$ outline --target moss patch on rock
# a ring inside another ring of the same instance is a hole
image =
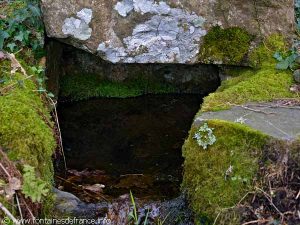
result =
[[[96,75],[76,75],[72,76],[65,76],[61,78],[60,85],[60,95],[67,98],[71,100],[82,100],[94,97],[116,97],[120,98],[133,97],[139,96],[145,94],[159,94],[175,92],[175,88],[171,84],[161,83],[157,81],[150,81],[146,79],[141,76],[138,76],[134,79],[126,81],[113,81],[105,80],[100,77]]]
[[[217,62],[221,64],[240,64],[249,50],[250,44],[253,37],[248,32],[241,28],[237,27],[232,27],[223,29],[219,26],[213,27],[203,39],[203,43],[200,52],[199,56],[200,60],[206,63],[213,63]]]
[[[234,206],[251,188],[252,182],[258,170],[258,161],[262,152],[262,148],[268,139],[268,137],[262,133],[240,124],[219,120],[209,120],[208,124],[210,128],[214,128],[214,134],[217,139],[216,143],[209,147],[205,150],[197,144],[196,140],[193,138],[198,126],[194,125],[191,130],[187,139],[183,147],[183,156],[185,157],[184,170],[183,188],[186,189],[193,209],[197,214],[210,218],[214,218],[220,209]],[[232,172],[228,177],[224,176],[231,165],[233,168]]]
[[[271,101],[277,98],[287,98],[300,97],[290,91],[289,89],[293,82],[292,72],[287,70],[284,71],[275,69],[276,61],[273,57],[273,54],[278,50],[284,50],[286,45],[283,38],[277,35],[273,35],[267,39],[263,44],[253,51],[250,57],[253,65],[257,67],[256,69],[239,69],[230,71],[229,74],[232,73],[236,76],[231,79],[222,82],[222,84],[216,92],[211,94],[207,97],[204,100],[201,111],[214,111],[227,109],[236,104],[242,104],[250,102],[254,102]],[[239,76],[235,75],[239,74]]]
[[[31,79],[25,79],[24,75],[18,72],[14,75],[10,75],[10,63],[6,61],[1,63],[0,64],[0,79],[1,81],[0,88],[2,95],[0,95],[0,146],[4,148],[9,158],[17,164],[18,168],[22,171],[23,165],[27,164],[33,166],[37,172],[37,176],[47,183],[50,190],[53,184],[53,172],[52,155],[56,147],[56,143],[52,129],[53,127],[51,120],[49,109],[45,105],[40,95],[36,92],[37,88],[35,82]],[[49,198],[43,199],[47,206],[49,206],[49,200],[51,197],[49,194]]]

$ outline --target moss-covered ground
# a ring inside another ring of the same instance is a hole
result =
[[[49,109],[46,105],[42,97],[37,91],[38,88],[34,79],[36,77],[27,70],[28,76],[33,76],[27,79],[20,71],[10,75],[11,68],[9,60],[0,62],[0,138],[0,145],[6,152],[8,156],[17,166],[22,174],[23,165],[27,164],[32,166],[36,169],[37,176],[47,183],[47,188],[51,189],[53,182],[53,171],[52,156],[56,146],[56,141],[53,132],[53,124],[51,120]],[[46,207],[50,205],[50,194],[44,201]],[[24,68],[28,69],[27,65],[23,64]]]
[[[132,79],[127,81],[118,82],[116,81],[102,80],[99,76],[95,75],[75,75],[71,76],[69,75],[61,78],[60,85],[60,93],[61,97],[65,97],[71,100],[82,100],[94,97],[116,97],[120,98],[133,97],[139,96],[145,94],[159,94],[175,92],[175,87],[169,84],[163,83],[156,81],[150,81],[146,79],[141,76],[137,76],[136,79]]]
[[[287,70],[276,70],[276,61],[273,57],[274,51],[284,51],[286,47],[283,37],[275,35],[265,40],[265,41],[261,46],[254,50],[250,56],[251,64],[256,67],[253,69],[236,69],[229,71],[229,75],[234,75],[234,77],[228,80],[222,82],[222,84],[216,92],[211,94],[205,98],[202,106],[201,111],[214,111],[227,109],[237,104],[242,104],[250,102],[256,102],[271,101],[280,98],[295,98],[300,96],[289,91],[290,87],[293,83],[293,79],[292,72]]]

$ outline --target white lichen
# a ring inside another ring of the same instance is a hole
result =
[[[91,37],[92,31],[92,30],[89,26],[90,21],[91,23],[92,17],[92,10],[90,9],[85,8],[78,12],[77,13],[77,18],[72,17],[68,18],[65,19],[62,28],[62,32],[66,35],[71,36],[82,41],[87,40]]]
[[[203,17],[199,16],[192,12],[189,12],[181,8],[171,8],[167,3],[162,1],[158,2],[153,0],[123,0],[115,5],[115,9],[121,16],[125,17],[133,10],[137,13],[143,14],[148,13],[153,14],[149,20],[143,23],[136,25],[131,35],[123,39],[123,45],[108,42],[99,44],[98,51],[108,60],[112,62],[137,63],[175,63],[173,62],[180,63],[195,62],[199,49],[199,42],[201,37],[206,35],[206,31],[202,27],[205,20]]]

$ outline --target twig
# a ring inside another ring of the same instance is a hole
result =
[[[57,111],[56,104],[53,100],[53,99],[46,95],[46,96],[50,102],[54,109],[54,117],[57,127],[59,135],[59,141],[61,152],[63,156],[64,161],[65,171],[67,171],[67,167],[66,160],[63,147],[61,131],[59,122],[58,117]]]
[[[11,178],[11,177],[7,170],[5,168],[2,164],[1,162],[0,165],[0,166],[10,180]]]
[[[260,223],[263,223],[271,221],[272,220],[260,219],[259,220],[255,220],[244,223],[241,225],[246,225],[258,223],[256,224]]]
[[[19,85],[19,82],[14,82],[14,83],[4,87],[1,89],[0,88],[0,93],[4,93],[2,92],[5,91],[7,89],[14,88],[14,85],[15,87],[18,83]],[[30,75],[32,76],[28,76],[22,80],[20,81],[24,81],[33,77],[35,75]]]
[[[15,195],[16,197],[17,204],[21,219],[21,224],[23,224],[23,216],[19,201],[18,194]]]
[[[228,210],[233,209],[242,203],[242,202],[249,194],[253,194],[255,192],[249,192],[245,194],[236,205],[232,206],[233,207],[225,208],[221,209],[221,210],[216,217],[214,221],[213,225],[216,225],[217,222],[219,217],[220,217],[221,213],[223,213],[223,212]]]
[[[264,194],[267,199],[273,207],[280,215],[283,220],[284,216],[284,215],[274,204],[271,197],[264,191],[261,189],[257,187],[256,188],[257,190]]]
[[[35,220],[35,216],[33,214],[31,210],[27,204],[26,201],[22,195],[21,198],[23,198],[23,202],[27,210],[32,218],[32,222],[33,221]]]
[[[249,110],[255,112],[262,113],[268,115],[276,114],[277,113],[271,112],[265,112],[261,110],[255,109],[253,109],[249,107],[241,105],[237,105],[235,106],[241,107],[247,110]]]
[[[0,201],[0,209],[12,220],[14,224],[19,225],[20,225],[19,221],[11,214],[9,210],[7,210],[7,209]]]
[[[300,194],[300,189],[295,199],[297,200],[299,198]]]
[[[92,197],[94,197],[94,196],[90,194],[86,191],[84,189],[80,188],[75,184],[61,177],[56,175],[57,178],[61,180],[70,184],[76,188],[77,190],[82,191]],[[109,200],[107,199],[102,195],[96,192],[92,191],[92,192],[96,194],[107,202],[109,202]]]

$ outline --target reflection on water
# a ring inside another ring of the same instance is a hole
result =
[[[181,148],[190,128],[193,118],[200,107],[202,97],[198,95],[148,95],[135,98],[120,99],[108,98],[103,98],[71,103],[60,103],[58,111],[68,169],[72,169],[67,178],[77,184],[104,184],[103,195],[117,197],[132,190],[136,193],[136,197],[163,198],[171,198],[179,195],[179,190],[181,181],[183,160]],[[76,176],[76,171],[84,171],[81,175]],[[67,190],[73,188],[69,185],[65,185]]]

